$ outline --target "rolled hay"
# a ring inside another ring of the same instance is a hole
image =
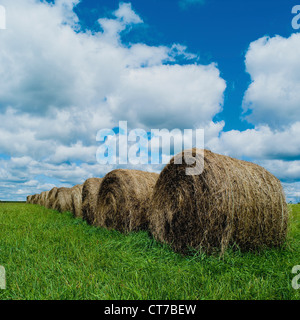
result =
[[[60,212],[65,212],[67,211],[72,212],[72,200],[71,196],[72,192],[71,188],[67,188],[63,187],[61,188],[59,188],[56,194],[56,199],[52,209],[54,209]]]
[[[39,194],[37,200],[37,204],[41,206],[42,204],[42,194]]]
[[[36,200],[36,195],[32,195],[31,198],[31,203],[34,204],[35,204]]]
[[[56,200],[56,197],[58,189],[59,188],[56,187],[52,188],[49,192],[48,197],[47,208],[52,209],[54,209],[54,205]]]
[[[102,180],[104,179],[100,178],[89,178],[91,179],[87,179],[83,185],[82,192],[82,218],[87,221],[87,223],[93,225],[95,220],[96,207],[97,203],[97,198]]]
[[[32,195],[31,195],[27,196],[27,198],[26,203],[31,204],[32,202]]]
[[[38,204],[40,196],[39,194],[36,194],[32,196],[32,204]]]
[[[182,165],[174,164],[174,157],[161,173],[155,187],[149,212],[150,230],[157,240],[170,244],[175,251],[185,253],[188,248],[201,249],[207,252],[217,249],[222,254],[228,246],[237,246],[242,250],[254,250],[266,246],[271,247],[280,245],[285,241],[287,230],[288,212],[284,194],[280,181],[266,170],[256,164],[213,153],[207,150],[204,151],[204,171],[199,175],[186,175],[186,168],[192,168],[191,161],[192,157],[196,158],[199,164],[203,159],[203,150],[195,149],[185,151],[176,156],[182,159]]]
[[[47,199],[49,191],[44,191],[46,192],[42,192],[40,195],[37,203],[41,206],[46,206],[47,204]]]
[[[47,191],[43,193],[43,206],[47,208],[48,208],[48,204],[49,198],[48,200],[49,195],[49,191]]]
[[[154,186],[158,178],[158,174],[133,170],[118,169],[107,174],[104,178],[99,189],[96,208],[95,225],[101,226],[110,229],[114,229],[123,232],[127,232],[146,229],[148,225],[147,217],[146,215]]]
[[[75,217],[77,218],[82,217],[82,213],[81,209],[82,205],[82,190],[83,186],[81,185],[77,185],[72,188],[71,189],[71,196],[72,212],[74,216]]]

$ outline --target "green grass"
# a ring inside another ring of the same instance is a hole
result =
[[[294,275],[291,272],[293,265],[300,265],[300,205],[291,205],[290,229],[287,243],[282,249],[270,249],[257,253],[245,253],[228,251],[223,258],[201,254],[185,257],[173,252],[168,248],[150,239],[146,232],[134,233],[128,235],[89,226],[81,220],[72,218],[71,214],[62,214],[34,205],[22,204],[0,203],[0,264],[6,268],[7,282],[7,290],[0,290],[0,299],[300,299],[300,290],[294,290],[290,284]]]

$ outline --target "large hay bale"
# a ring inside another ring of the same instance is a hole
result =
[[[27,198],[26,203],[31,204],[32,202],[32,195],[31,195],[27,196]]]
[[[72,211],[73,215],[77,218],[82,217],[82,213],[81,209],[82,205],[82,190],[83,186],[81,185],[77,185],[72,188],[71,189],[71,195]]]
[[[46,192],[42,192],[39,197],[38,202],[39,205],[42,206],[46,206],[47,204],[47,199],[49,191],[44,191]]]
[[[54,209],[60,212],[65,212],[67,211],[72,212],[72,199],[71,197],[72,193],[71,188],[67,188],[64,187],[60,188],[59,188],[56,194],[56,198],[55,202],[53,206]]]
[[[40,194],[38,194],[37,200],[37,204],[41,206],[42,204],[42,193]]]
[[[31,203],[34,204],[35,204],[36,200],[36,195],[37,194],[31,196]]]
[[[184,151],[186,163],[182,152],[175,157],[182,157],[183,165],[174,164],[174,157],[162,171],[155,187],[149,213],[150,229],[155,238],[172,246],[175,251],[185,252],[188,247],[204,250],[208,252],[215,248],[223,252],[230,245],[237,245],[242,250],[256,249],[267,246],[280,246],[286,238],[288,214],[285,198],[280,181],[262,167],[252,163],[213,153],[205,150],[204,154],[204,170],[202,174],[193,176],[186,175],[186,168],[194,167],[187,164],[192,156],[196,156],[199,164],[203,158],[199,149]]]
[[[32,196],[32,204],[38,204],[40,196],[39,194],[36,194]]]
[[[107,174],[102,181],[99,191],[97,201],[95,224],[110,229],[115,229],[123,232],[127,232],[146,228],[148,223],[146,215],[154,186],[158,178],[158,174],[133,170],[118,169]]]
[[[87,223],[93,225],[95,220],[96,207],[97,203],[97,198],[99,191],[100,186],[103,179],[99,178],[89,178],[91,179],[87,179],[83,185],[82,194],[82,218],[87,221]]]
[[[56,196],[58,191],[58,189],[59,188],[56,187],[52,188],[49,192],[48,197],[47,208],[52,209],[54,209],[54,205],[56,200]]]
[[[47,191],[43,193],[43,206],[47,208],[48,208],[48,206],[49,198],[48,200],[49,195],[49,191]]]

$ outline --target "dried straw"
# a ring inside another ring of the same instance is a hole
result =
[[[204,158],[204,170],[202,174],[193,176],[186,175],[186,169],[193,166],[187,164],[191,158],[195,156],[199,164],[203,158],[201,150],[195,149],[185,151],[185,161],[182,153],[176,156],[182,158],[183,164],[179,165],[174,164],[174,157],[162,171],[155,187],[149,212],[150,226],[151,231],[155,238],[172,246],[175,251],[184,252],[189,248],[200,249],[209,252],[215,248],[223,253],[228,246],[236,245],[243,250],[250,250],[264,247],[280,246],[286,238],[287,228],[288,212],[284,194],[280,181],[266,170],[256,164],[213,153],[205,149]]]
[[[115,229],[124,232],[143,229],[147,227],[148,223],[146,215],[153,189],[158,177],[158,174],[133,170],[127,170],[119,169],[111,172],[106,175],[103,180],[100,187],[97,200],[96,216],[94,220],[95,224],[110,229]]]

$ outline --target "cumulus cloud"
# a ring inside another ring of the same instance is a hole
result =
[[[257,159],[276,159],[295,160],[300,159],[300,122],[295,122],[290,127],[280,130],[273,130],[268,126],[258,126],[254,129],[250,129],[243,131],[233,130],[226,132],[222,132],[219,137],[212,138],[208,143],[211,148],[219,152],[229,155],[241,158],[241,157],[245,157]]]
[[[266,168],[270,171],[279,179],[286,182],[286,183],[300,181],[300,161],[298,160],[294,161],[274,160],[264,160],[262,161],[258,161],[259,164]]]
[[[246,68],[251,77],[252,81],[244,97],[243,106],[245,112],[250,113],[247,117],[247,120],[253,123],[267,124],[273,128],[277,128],[285,125],[289,125],[300,120],[299,106],[300,96],[300,75],[298,71],[300,68],[300,34],[296,33],[287,38],[276,36],[272,38],[264,37],[256,41],[252,42],[246,55]]]
[[[196,125],[204,125],[211,121],[215,114],[221,112],[223,101],[223,93],[226,86],[224,81],[220,77],[219,71],[215,65],[203,66],[189,65],[185,66],[173,65],[165,65],[146,68],[134,69],[128,70],[121,79],[119,86],[113,94],[108,96],[108,104],[113,113],[114,117],[128,118],[131,123],[135,123],[139,126],[146,125],[151,128],[161,128],[165,127],[170,128],[190,128],[191,124]]]
[[[117,126],[119,120],[129,120],[129,127],[156,128],[190,128],[200,126],[208,128],[214,137],[217,133],[220,124],[212,124],[213,117],[222,110],[224,90],[226,86],[215,63],[205,66],[200,64],[196,55],[188,52],[186,47],[176,43],[170,46],[150,46],[145,43],[133,43],[126,46],[122,41],[122,32],[143,23],[142,19],[133,9],[130,3],[121,3],[111,17],[99,17],[100,32],[83,31],[78,18],[73,9],[80,2],[76,0],[57,0],[53,3],[31,0],[1,1],[7,10],[7,30],[0,33],[1,48],[0,53],[0,154],[10,155],[11,160],[2,159],[0,167],[2,186],[6,191],[0,191],[0,198],[8,189],[20,196],[23,185],[25,192],[39,190],[43,186],[80,183],[90,176],[102,176],[112,168],[97,165],[95,161],[96,134],[99,129]],[[184,65],[176,63],[179,58],[185,61]],[[29,181],[39,181],[38,186]]]
[[[114,15],[126,24],[135,24],[142,23],[143,21],[133,10],[131,4],[132,3],[122,3],[119,7],[114,13]]]

